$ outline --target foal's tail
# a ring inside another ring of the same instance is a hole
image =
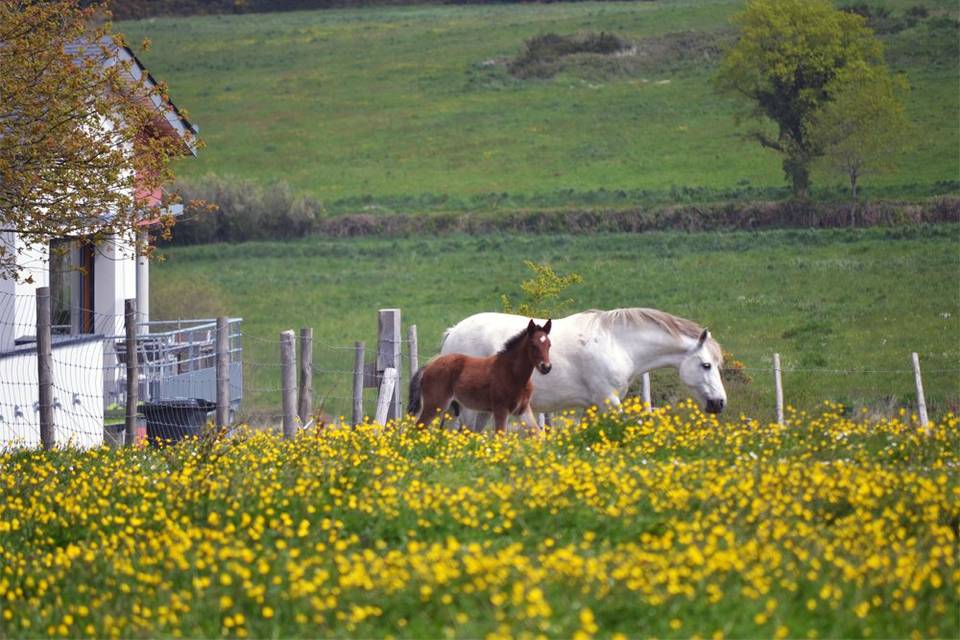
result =
[[[423,373],[427,365],[419,368],[412,378],[409,387],[408,411],[409,415],[418,416],[421,410],[421,385]]]

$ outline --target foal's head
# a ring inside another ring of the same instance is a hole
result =
[[[548,335],[552,327],[552,320],[548,319],[542,327],[538,325],[531,319],[527,327],[526,332],[528,339],[526,347],[531,361],[534,365],[542,374],[546,374],[550,372],[552,366],[549,360],[549,351],[551,344]]]

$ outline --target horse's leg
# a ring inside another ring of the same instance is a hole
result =
[[[483,431],[491,415],[489,412],[483,412],[466,409],[461,406],[461,413],[459,418],[460,424],[475,433],[479,433]]]
[[[499,435],[504,433],[506,428],[509,415],[509,412],[504,408],[495,407],[493,412],[495,433]]]
[[[417,420],[417,425],[421,427],[425,427],[431,424],[436,420],[443,417],[443,413],[450,402],[452,398],[439,390],[424,390],[422,393],[422,408]]]
[[[438,404],[430,402],[424,399],[422,408],[416,422],[419,427],[424,428],[433,423],[437,418],[442,416],[443,407]]]
[[[622,410],[622,405],[619,392],[615,389],[609,392],[604,399],[604,403],[609,405],[611,409],[615,409],[618,412]]]
[[[488,412],[477,412],[476,415],[474,428],[477,433],[482,432],[490,419],[492,414]]]
[[[527,429],[531,432],[537,435],[542,435],[542,430],[530,405],[528,404],[521,414],[521,416],[526,425]]]

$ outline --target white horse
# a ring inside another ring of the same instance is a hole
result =
[[[553,412],[608,403],[617,408],[632,382],[646,372],[665,367],[673,367],[706,412],[719,413],[726,403],[726,393],[721,380],[722,350],[707,330],[689,320],[658,310],[642,308],[627,308],[607,311],[590,310],[553,320],[551,358],[553,367],[549,379],[535,371],[533,377],[534,390],[530,405],[535,412]],[[472,315],[446,330],[441,341],[441,354],[462,353],[477,357],[485,357],[497,353],[508,339],[522,329],[530,320],[525,316],[489,312]],[[461,422],[475,429],[481,430],[489,417],[485,414],[463,411]]]

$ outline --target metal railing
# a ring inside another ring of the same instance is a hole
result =
[[[184,398],[196,398],[216,401],[216,319],[190,319],[192,320],[152,321],[138,324],[137,351],[140,370],[140,398],[147,402]],[[230,367],[230,394],[231,408],[235,410],[242,400],[242,345],[241,318],[229,318],[228,323],[228,348]],[[112,366],[113,375],[105,375],[105,403],[120,402],[125,394],[122,383],[125,379],[126,348],[123,336],[115,336],[106,338],[114,355]],[[105,365],[108,370],[112,367],[108,356]]]

